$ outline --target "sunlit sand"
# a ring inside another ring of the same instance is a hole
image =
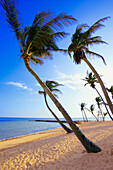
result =
[[[46,131],[39,133],[34,134],[3,141],[0,141],[0,170],[10,170],[15,169],[21,170],[26,169],[33,170],[37,169],[42,170],[79,170],[113,170],[113,124],[110,120],[105,122],[93,122],[83,123],[80,125],[78,125],[82,131],[88,138],[101,147],[102,151],[98,153],[87,153],[85,149],[77,138],[74,134],[75,133],[67,134],[66,135],[65,131],[60,128],[55,129]]]

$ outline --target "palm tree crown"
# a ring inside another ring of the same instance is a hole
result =
[[[58,89],[56,88],[59,86],[63,86],[63,85],[56,82],[57,81],[46,80],[45,85],[46,83],[46,85],[49,89],[52,93],[53,91],[53,94],[57,97],[59,96],[55,93],[59,93],[62,94],[62,92]],[[45,94],[47,92],[43,91],[39,91],[39,94]]]
[[[39,58],[42,57],[51,57],[51,53],[50,52],[51,50],[58,51],[58,50],[62,51],[64,50],[59,49],[57,45],[56,44],[56,39],[62,38],[66,36],[67,34],[64,32],[59,32],[59,30],[64,28],[64,26],[71,24],[77,20],[71,16],[62,13],[55,17],[54,18],[52,12],[48,11],[43,11],[39,13],[37,13],[33,22],[31,26],[27,26],[23,29],[19,26],[21,26],[18,9],[17,11],[16,6],[16,5],[14,0],[1,0],[2,3],[1,4],[5,11],[6,12],[7,20],[11,27],[15,33],[18,41],[19,41],[21,47],[21,51],[23,60],[26,56],[28,60],[31,61],[36,64],[41,64],[44,62]]]
[[[92,72],[90,73],[87,72],[87,77],[86,75],[85,79],[81,79],[87,82],[84,86],[87,86],[85,85],[90,84],[91,87],[94,88],[95,88],[95,83],[98,83],[98,81],[96,77]]]
[[[81,111],[83,111],[85,106],[87,105],[85,103],[81,103],[80,106],[81,107]]]
[[[102,58],[102,59],[105,64],[105,61],[103,57],[99,54],[96,53],[89,50],[89,46],[93,45],[94,44],[99,44],[103,43],[106,44],[106,42],[101,40],[101,37],[100,36],[96,36],[92,37],[92,33],[93,33],[98,29],[104,26],[104,25],[100,23],[103,21],[104,21],[110,17],[107,17],[103,18],[99,20],[94,24],[90,27],[88,25],[84,24],[77,27],[75,32],[72,37],[72,42],[70,46],[68,48],[68,52],[71,58],[71,52],[73,52],[73,57],[74,61],[76,64],[80,64],[82,59],[85,58],[86,58],[86,54],[93,55],[97,56]],[[87,28],[87,31],[83,31],[83,29],[84,29]]]

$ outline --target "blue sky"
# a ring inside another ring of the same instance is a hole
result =
[[[38,91],[42,89],[31,74],[25,69],[24,63],[20,57],[20,48],[14,34],[5,19],[5,15],[3,10],[1,6],[0,7],[0,27],[0,39],[1,37],[0,46],[1,50],[0,56],[1,60],[0,65],[0,116],[27,117],[52,117],[45,105],[44,101],[43,96],[38,94]],[[101,59],[97,58],[89,58],[89,60],[93,65],[101,76],[102,75],[102,79],[107,87],[113,85],[113,40],[113,9],[112,11],[113,4],[112,0],[71,0],[59,0],[55,1],[47,0],[49,1],[27,0],[17,0],[17,4],[22,22],[22,27],[31,25],[36,13],[45,10],[49,9],[54,12],[55,16],[62,12],[66,12],[68,14],[73,16],[78,20],[77,24],[65,28],[64,31],[65,31],[71,34],[68,37],[61,41],[57,42],[58,46],[62,48],[67,49],[71,41],[71,36],[74,32],[77,25],[86,23],[91,26],[94,23],[101,18],[108,16],[112,17],[104,23],[105,27],[95,33],[95,35],[99,35],[103,37],[101,38],[109,44],[96,46],[91,47],[92,50],[101,54],[106,59],[107,66],[105,66]],[[62,54],[64,53],[53,53],[53,60],[45,60],[45,63],[41,66],[32,66],[33,68],[41,78],[44,82],[48,79],[57,81],[58,82],[64,84],[64,86],[59,88],[62,91],[63,95],[59,95],[59,100],[71,117],[82,117],[79,104],[83,102],[87,103],[88,108],[91,104],[95,104],[95,114],[98,110],[95,101],[95,97],[97,97],[96,92],[88,86],[84,87],[84,83],[81,79],[85,77],[87,70],[90,72],[90,70],[87,65],[83,62],[79,65],[75,65],[68,55]],[[48,101],[51,107],[59,117],[63,117],[62,116],[52,102],[51,102],[48,97]],[[98,84],[97,86],[100,92],[103,96],[103,94]],[[92,115],[87,112],[87,114],[90,118]]]

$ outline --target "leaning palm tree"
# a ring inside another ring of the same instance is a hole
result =
[[[106,88],[108,92],[110,92],[112,96],[112,100],[113,98],[113,87],[112,85],[110,89]]]
[[[98,107],[99,109],[100,114],[101,114],[103,120],[104,122],[104,116],[100,106],[102,103],[102,101],[100,97],[96,97],[95,99]]]
[[[85,109],[84,108],[86,104],[85,103],[81,103],[80,105],[82,114],[83,116],[84,121],[88,122],[87,115],[86,117]],[[84,118],[85,115],[85,120]]]
[[[94,111],[94,107],[93,103],[90,107],[90,109],[86,108],[84,109],[86,109],[90,112],[91,112],[93,116],[94,116],[97,121],[99,121],[97,117],[95,116]]]
[[[84,85],[85,87],[88,83],[93,89],[95,89],[98,94],[103,102],[104,105],[108,114],[112,121],[113,121],[113,119],[109,112],[105,102],[104,101],[104,100],[97,89],[95,83],[98,83],[98,81],[95,75],[96,74],[91,73],[93,72],[89,73],[87,71],[87,75],[84,80],[83,78],[82,80],[86,81],[85,85]]]
[[[20,18],[18,18],[18,11],[16,7],[15,2],[14,0],[1,0],[1,4],[5,11],[7,19],[8,22],[15,33],[16,36],[21,48],[21,57],[23,60],[25,64],[26,69],[31,73],[41,86],[48,95],[59,110],[67,121],[67,122],[70,126],[77,137],[83,145],[87,151],[88,152],[99,152],[101,151],[100,147],[99,147],[88,139],[80,130],[63,107],[58,100],[52,93],[45,84],[31,67],[30,65],[30,61],[31,61],[36,64],[41,64],[43,63],[42,58],[46,56],[50,57],[51,55],[51,50],[57,51],[60,50],[57,46],[55,42],[56,38],[61,38],[67,35],[63,32],[58,32],[59,27],[60,28],[64,28],[65,25],[70,24],[74,21],[77,21],[71,16],[69,16],[62,13],[57,16],[54,19],[49,11],[38,13],[35,17],[34,22],[33,20],[32,26],[28,27],[26,27],[22,30],[20,27]]]
[[[99,54],[94,52],[89,49],[89,46],[95,44],[106,44],[106,42],[101,40],[101,38],[100,36],[96,36],[92,37],[92,33],[93,33],[100,28],[104,26],[104,25],[100,23],[108,19],[110,17],[106,17],[99,20],[90,27],[84,24],[77,27],[75,32],[72,37],[72,42],[68,48],[68,52],[71,58],[71,52],[73,52],[73,57],[75,64],[80,64],[82,59],[83,61],[87,62],[86,63],[90,68],[95,75],[98,81],[99,82],[102,89],[105,97],[107,101],[109,107],[113,115],[113,106],[107,92],[105,87],[99,75],[92,65],[91,64],[87,59],[87,58],[86,54],[93,55],[101,58],[105,64],[105,61],[103,57]],[[88,29],[85,31],[82,30],[86,28]]]
[[[59,119],[49,106],[47,100],[47,95],[45,91],[39,91],[39,94],[43,94],[44,95],[44,99],[47,107],[48,109],[52,114],[57,121],[67,133],[71,133],[74,132],[70,129],[59,120]],[[57,97],[59,96],[57,95],[55,94],[58,93],[62,94],[62,92],[58,89],[57,88],[58,86],[62,86],[62,84],[60,84],[55,81],[46,80],[45,85],[46,83],[46,85],[49,89],[52,93],[53,91],[53,94]]]

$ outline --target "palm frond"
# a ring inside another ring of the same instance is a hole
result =
[[[60,13],[59,15],[52,19],[44,25],[46,26],[44,27],[51,27],[52,29],[59,30],[59,28],[62,29],[65,27],[63,26],[71,25],[71,24],[76,22],[77,20],[70,15],[66,15],[65,13]]]
[[[53,33],[52,36],[56,39],[60,39],[64,38],[70,34],[63,32],[56,32],[58,33]]]
[[[43,61],[41,59],[37,58],[36,58],[32,56],[31,58],[30,58],[33,64],[38,64],[42,65],[43,63]]]
[[[63,32],[55,32],[55,28],[61,29],[66,23],[70,24],[74,21],[76,21],[76,19],[71,16],[66,15],[62,13],[58,15],[58,16],[54,18],[52,17],[52,13],[49,11],[45,11],[47,12],[41,11],[43,12],[39,13],[35,16],[35,20],[34,20],[32,25],[29,31],[29,35],[26,42],[26,51],[29,46],[30,43],[32,42],[33,45],[31,46],[36,46],[40,47],[41,46],[45,46],[51,49],[53,48],[52,44],[54,43],[54,44],[57,48],[57,45],[55,43],[55,39],[62,38],[66,36],[67,34]]]
[[[85,32],[84,37],[90,37],[92,33],[93,33],[99,29],[103,27],[104,27],[104,25],[100,23],[103,22],[109,18],[111,17],[105,17],[101,19],[100,19],[96,22]]]
[[[75,47],[73,43],[69,45],[68,49],[68,53],[70,57],[71,58],[72,58],[71,53],[72,52],[74,51]]]
[[[105,58],[104,60],[103,56],[97,53],[90,51],[86,48],[85,47],[85,51],[87,54],[99,57],[103,60],[103,61],[106,66]]]
[[[16,7],[16,4],[14,0],[1,0],[1,4],[5,11],[7,19],[6,18],[7,22],[8,22],[15,33],[18,40],[20,39],[21,31],[20,27],[21,23],[20,22],[19,13]]]
[[[85,45],[87,46],[97,44],[108,44],[104,41],[100,39],[102,38],[99,36],[95,36],[97,37],[93,37],[83,40],[81,44],[82,45],[86,46]]]
[[[39,94],[45,94],[45,92],[43,91],[38,91]]]

